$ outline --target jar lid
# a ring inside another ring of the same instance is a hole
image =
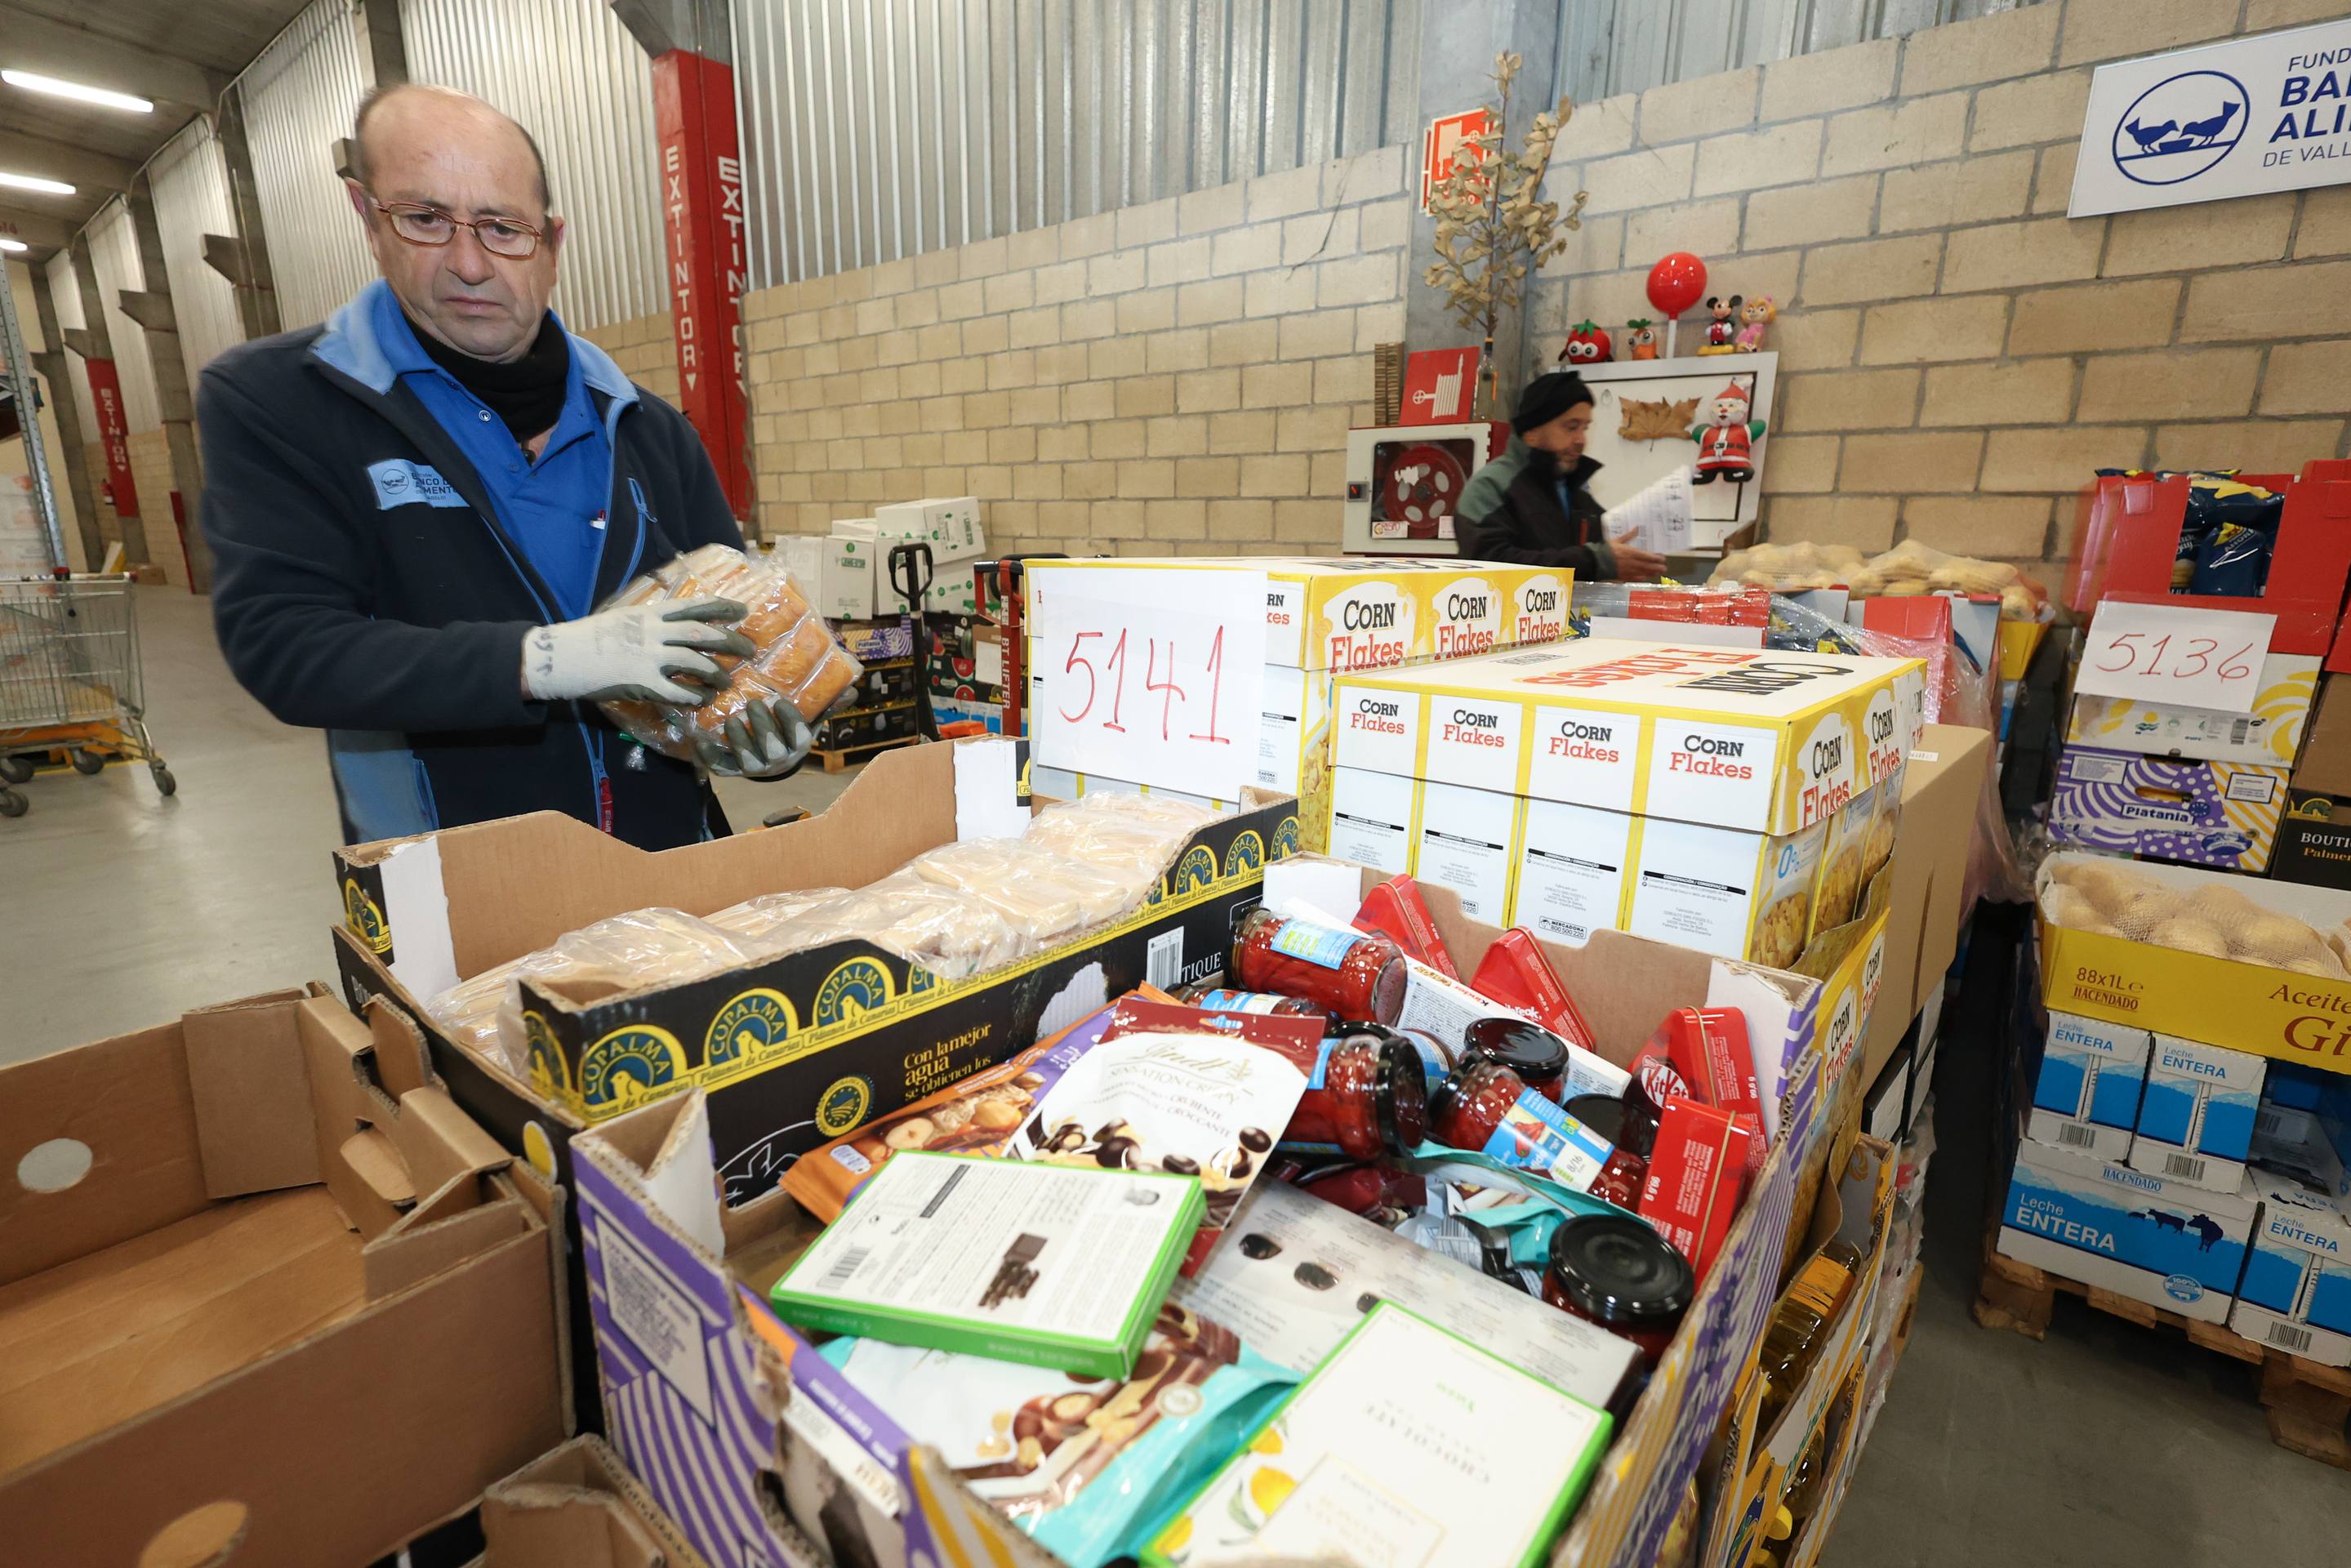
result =
[[[1657,1126],[1645,1105],[1636,1106],[1625,1098],[1596,1092],[1576,1096],[1567,1101],[1562,1108],[1567,1114],[1610,1143],[1646,1161],[1654,1150]]]
[[[1466,1029],[1467,1056],[1492,1061],[1512,1069],[1531,1088],[1555,1082],[1564,1077],[1569,1059],[1567,1044],[1556,1035],[1539,1025],[1520,1019],[1491,1017],[1475,1020]]]
[[[1696,1280],[1690,1265],[1677,1249],[1643,1221],[1627,1217],[1589,1215],[1568,1219],[1554,1231],[1550,1247],[1550,1271],[1577,1314],[1604,1327],[1664,1328],[1681,1317],[1695,1292]]]
[[[1374,1113],[1383,1144],[1399,1155],[1408,1155],[1426,1139],[1429,1117],[1428,1095],[1426,1071],[1420,1051],[1409,1038],[1379,1023],[1354,1022],[1342,1025],[1338,1033],[1343,1042],[1361,1038],[1375,1040],[1377,1056],[1374,1082]]]

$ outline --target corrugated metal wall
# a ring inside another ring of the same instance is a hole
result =
[[[321,321],[376,275],[360,222],[334,170],[333,143],[347,135],[365,82],[350,0],[316,0],[261,56],[241,78],[247,108],[248,141],[283,326],[290,329]]]
[[[736,70],[749,215],[752,287],[861,267],[1370,150],[1414,135],[1423,0],[733,0]]]
[[[126,205],[119,199],[106,206],[86,228],[120,380],[127,429],[133,434],[162,428],[152,362],[147,350],[145,330],[120,309],[120,294],[123,289],[142,290],[146,286],[137,250],[136,235]]]
[[[60,329],[78,329],[87,325],[69,249],[61,246],[48,260],[45,268]],[[96,440],[98,429],[94,402],[79,355],[68,355],[70,372],[66,378],[77,406],[79,426],[85,440]]]
[[[530,131],[546,157],[555,210],[569,221],[555,307],[575,331],[641,317],[666,308],[662,276],[664,229],[649,60],[602,0],[402,0],[402,26],[411,79],[455,87],[497,106]]]
[[[235,234],[225,170],[209,118],[200,116],[159,152],[149,169],[166,271],[188,373],[193,378],[209,360],[244,339],[233,287],[203,261],[203,235]]]
[[[1565,0],[1559,8],[1559,90],[1583,102],[1782,58],[2019,8],[2038,0]]]

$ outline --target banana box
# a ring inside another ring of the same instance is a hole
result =
[[[2147,756],[2070,744],[2061,753],[2048,818],[2050,835],[2056,843],[2245,872],[2260,872],[2267,866],[2287,800],[2287,770],[2282,768]]]
[[[1517,795],[1783,837],[1833,816],[1859,793],[1898,772],[1919,726],[1924,675],[1917,661],[1587,638],[1420,667],[1339,674],[1332,695],[1333,764]]]
[[[2319,661],[2316,656],[2270,653],[2262,664],[2259,686],[2249,711],[2238,713],[2094,695],[2076,696],[2069,713],[2065,743],[2147,755],[2292,768],[2297,758],[2316,695]]]

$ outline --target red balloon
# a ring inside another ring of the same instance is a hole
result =
[[[1698,303],[1704,292],[1708,272],[1700,257],[1687,252],[1675,252],[1661,257],[1651,269],[1646,285],[1647,298],[1667,319],[1676,319]]]

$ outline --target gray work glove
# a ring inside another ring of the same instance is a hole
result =
[[[696,741],[696,751],[704,766],[712,773],[766,779],[779,777],[796,768],[813,747],[813,730],[788,699],[777,699],[772,705],[758,701],[747,702],[743,715],[728,718],[722,727],[727,742],[724,747],[713,741]]]
[[[724,681],[713,653],[749,657],[755,647],[741,632],[716,622],[739,622],[746,612],[744,605],[724,598],[706,598],[623,606],[532,630],[523,641],[522,684],[527,695],[538,700],[641,701],[695,707],[708,701]]]

